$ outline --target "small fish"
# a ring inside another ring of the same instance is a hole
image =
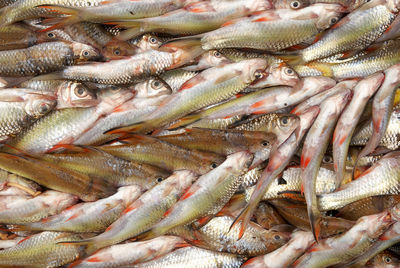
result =
[[[204,70],[211,67],[215,67],[222,66],[229,63],[232,63],[232,61],[222,55],[219,51],[215,50],[210,50],[193,60],[193,64],[192,62],[191,65],[185,67],[182,69],[189,71],[199,71]]]
[[[182,238],[174,236],[161,236],[151,240],[145,241],[121,244],[115,245],[101,249],[94,254],[82,260],[79,260],[71,264],[71,267],[79,268],[98,268],[117,267],[133,265],[159,258],[169,253],[177,248],[189,246]]]
[[[23,131],[38,119],[44,116],[53,110],[57,104],[55,96],[51,92],[49,93],[45,92],[41,93],[34,90],[21,88],[17,89],[2,89],[0,92],[0,139],[3,142]]]
[[[365,265],[366,268],[392,268],[399,267],[400,265],[400,260],[397,255],[394,254],[389,251],[383,251],[367,262]]]
[[[164,80],[166,84],[168,84],[172,90],[173,93],[177,92],[182,86],[184,83],[198,74],[198,72],[188,71],[186,71],[182,69],[173,69],[160,74],[160,78]]]
[[[304,193],[307,204],[307,208],[312,229],[312,231],[315,236],[316,240],[318,240],[319,230],[319,219],[321,215],[318,207],[318,203],[316,193],[316,182],[318,171],[329,142],[331,136],[334,130],[335,125],[341,113],[346,105],[350,100],[352,92],[345,88],[343,91],[323,101],[320,106],[320,111],[309,131],[305,139],[301,157],[302,181],[304,188]]]
[[[120,145],[107,145],[96,147],[97,148],[118,157],[131,161],[135,161],[152,165],[171,171],[183,169],[191,170],[199,174],[204,174],[215,168],[224,161],[225,157],[213,153],[194,150],[185,149],[169,143],[162,141],[150,136],[134,135],[130,138],[121,140],[124,144]]]
[[[372,0],[349,14],[332,26],[332,28],[325,33],[322,38],[315,43],[299,52],[300,58],[302,62],[308,62],[317,59],[327,57],[334,54],[351,50],[361,50],[366,48],[382,35],[382,34],[390,25],[394,19],[400,7],[400,3],[392,0]]]
[[[73,42],[47,42],[23,49],[8,50],[0,51],[0,76],[7,76],[16,77],[43,74],[61,70],[65,67],[81,62],[89,61],[99,59],[100,55],[93,47],[84,44]]]
[[[229,231],[230,226],[235,219],[226,215],[221,217],[215,217],[212,219],[205,225],[199,229],[195,230],[188,228],[188,232],[193,232],[187,237],[183,235],[186,241],[195,245],[195,246],[215,251],[224,252],[248,256],[255,256],[268,253],[282,246],[288,241],[290,236],[288,233],[275,230],[266,230],[254,223],[249,224],[241,240],[237,240],[238,228],[233,229]],[[191,235],[196,239],[190,239]]]
[[[388,28],[375,42],[377,43],[395,39],[399,37],[400,37],[399,31],[400,23],[400,17],[396,16],[396,17],[389,27]]]
[[[324,211],[328,210],[337,209],[360,199],[372,196],[398,194],[398,179],[400,178],[398,166],[400,163],[400,156],[399,152],[392,152],[387,154],[374,165],[363,173],[355,180],[347,184],[339,190],[335,192],[321,195],[318,201],[319,208]]]
[[[225,162],[215,169],[200,177],[185,193],[176,204],[175,204],[164,214],[165,218],[156,224],[146,233],[146,237],[158,236],[166,233],[175,227],[193,222],[194,220],[216,214],[229,200],[238,188],[241,182],[237,179],[247,170],[253,159],[253,155],[248,152],[242,151],[228,156]]]
[[[109,226],[104,233],[87,240],[68,242],[67,243],[75,245],[87,245],[86,254],[92,254],[97,250],[123,241],[136,236],[149,228],[161,220],[164,214],[173,204],[177,202],[179,198],[184,192],[198,178],[193,172],[185,170],[180,170],[171,175],[169,178],[150,190],[146,192],[138,199],[128,206],[123,212],[119,219]]]
[[[384,212],[360,218],[354,226],[347,232],[341,235],[319,241],[319,243],[315,243],[305,254],[293,263],[293,267],[305,267],[309,268],[316,267],[326,267],[337,264],[344,264],[365,251],[368,248],[372,246],[374,242],[378,240],[380,235],[384,233],[393,223],[392,217],[389,212]]]
[[[58,244],[58,242],[80,239],[82,237],[76,234],[57,232],[42,232],[25,238],[19,241],[17,245],[0,251],[0,264],[4,267],[20,266],[25,267],[59,267],[65,264],[67,264],[77,259],[82,253],[82,248],[71,246]]]
[[[254,214],[256,219],[256,222],[265,229],[270,229],[274,226],[283,224],[287,223],[285,221],[274,208],[267,203],[265,202],[261,202],[258,206]]]
[[[225,100],[235,95],[252,83],[264,77],[266,65],[266,61],[262,59],[251,59],[235,63],[227,64],[221,67],[215,67],[207,69],[197,75],[184,83],[177,93],[173,94],[161,104],[159,108],[147,117],[143,119],[146,121],[132,126],[123,127],[109,132],[111,134],[129,131],[145,133],[159,128],[188,114],[197,110]]]
[[[127,186],[119,188],[117,193],[107,198],[98,200],[94,202],[89,202],[81,203],[71,206],[64,210],[59,210],[59,214],[49,217],[43,218],[39,221],[25,224],[15,227],[18,230],[45,231],[76,232],[74,233],[100,232],[104,232],[106,228],[119,218],[123,210],[127,207],[141,195],[142,191],[141,187],[135,185],[133,186]]]
[[[187,247],[178,249],[162,257],[149,262],[146,262],[135,266],[142,268],[146,267],[161,268],[191,267],[198,267],[207,268],[222,267],[239,268],[244,261],[244,258],[238,255],[227,253],[216,252],[208,250],[195,247]]]
[[[49,190],[35,197],[28,199],[23,198],[15,200],[15,202],[9,201],[3,204],[2,204],[0,212],[0,221],[5,224],[20,224],[38,221],[49,216],[54,215],[59,213],[63,210],[73,205],[78,202],[78,198],[70,194],[60,192],[56,191]]]
[[[276,51],[296,45],[314,36],[339,21],[341,14],[344,10],[340,5],[330,4],[316,4],[297,10],[285,9],[269,10],[250,17],[235,21],[227,22],[225,26],[213,31],[204,34],[201,38],[202,47],[206,50],[212,49],[231,48],[248,48],[272,51]]]
[[[300,230],[293,233],[288,243],[279,248],[274,251],[263,256],[259,256],[248,260],[241,266],[244,268],[284,268],[288,267],[310,247],[314,242],[314,238],[311,232],[305,232]]]

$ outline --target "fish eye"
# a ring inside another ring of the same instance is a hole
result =
[[[268,146],[269,145],[269,141],[263,141],[262,144],[262,146]]]
[[[284,70],[285,74],[290,76],[294,74],[294,71],[290,68],[286,67]]]
[[[255,79],[259,80],[260,79],[264,76],[262,72],[258,71],[256,71],[254,75]]]
[[[325,155],[323,158],[323,162],[326,163],[332,163],[333,162],[333,158],[329,155]]]
[[[290,7],[294,9],[298,9],[300,6],[300,2],[298,1],[293,1],[290,3]]]
[[[213,169],[217,167],[219,165],[216,163],[212,163],[211,166]]]
[[[278,185],[286,185],[287,183],[287,181],[281,177],[279,178],[278,179]]]
[[[156,38],[152,36],[149,38],[149,42],[152,44],[156,44],[158,42],[157,38]]]
[[[48,104],[44,103],[42,103],[39,108],[39,113],[41,114],[45,114],[50,110],[50,106]]]
[[[336,23],[337,23],[338,19],[337,17],[334,17],[330,19],[330,24],[332,25]]]
[[[274,238],[274,239],[278,241],[282,238],[278,235],[275,235]]]
[[[84,55],[82,56],[88,57],[90,53],[88,53],[90,52],[86,50],[85,51],[84,50],[82,54]]]
[[[221,57],[221,53],[217,51],[214,51],[213,54],[214,57],[219,58]]]
[[[162,182],[163,180],[163,178],[162,177],[158,177],[157,180],[157,182]]]
[[[154,89],[159,89],[161,87],[162,83],[158,80],[155,80],[151,82],[151,87]]]
[[[114,52],[115,55],[118,56],[122,53],[121,52],[119,49],[115,49]]]
[[[392,261],[391,257],[387,256],[384,256],[383,258],[385,263],[389,264],[389,263],[393,262]]]
[[[287,125],[289,121],[287,116],[285,116],[280,119],[281,124],[286,125]]]
[[[54,38],[55,36],[55,34],[51,32],[47,33],[47,36],[50,38]]]
[[[85,88],[81,87],[76,87],[74,91],[77,96],[82,98],[87,96],[88,94],[87,90]]]

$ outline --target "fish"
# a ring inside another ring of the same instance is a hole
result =
[[[392,40],[397,38],[400,37],[399,32],[400,23],[400,19],[397,15],[396,17],[387,30],[375,41],[376,43],[383,42],[388,40]]]
[[[184,148],[212,152],[222,155],[227,155],[246,150],[254,154],[253,166],[259,163],[268,159],[270,153],[276,143],[276,135],[259,131],[248,131],[226,130],[217,130],[197,128],[190,128],[184,133],[175,135],[157,136],[158,139]]]
[[[258,206],[254,214],[256,219],[256,222],[265,229],[270,229],[274,226],[275,226],[287,223],[285,221],[274,208],[267,203],[265,202],[261,202]]]
[[[303,8],[309,6],[312,1],[306,0],[286,0],[282,1],[278,0],[274,0],[272,1],[275,9],[288,9],[288,8],[296,10],[297,9]]]
[[[290,167],[283,171],[282,176],[272,182],[268,189],[262,198],[262,200],[266,200],[280,198],[286,198],[286,194],[300,194],[301,192],[302,178],[301,174],[302,172],[300,167]],[[326,167],[321,166],[318,172],[316,180],[316,191],[317,195],[324,193],[330,193],[336,190],[336,174],[333,170]],[[246,196],[246,200],[248,200],[254,191],[256,187],[252,187],[245,190]]]
[[[332,193],[324,194],[320,194],[318,201],[319,208],[323,211],[341,208],[353,202],[370,196],[398,194],[398,190],[397,181],[399,177],[397,170],[397,166],[400,159],[399,152],[392,152],[387,154],[374,165],[365,171],[355,180],[347,184],[337,191]]]
[[[29,199],[21,198],[14,201],[10,200],[2,204],[0,214],[0,221],[5,224],[21,224],[38,221],[49,216],[57,214],[78,202],[78,198],[76,196],[66,193],[49,190],[37,196]]]
[[[189,246],[182,238],[174,236],[161,236],[151,240],[121,244],[115,245],[101,249],[94,254],[82,260],[79,260],[71,264],[71,267],[79,268],[80,267],[95,267],[99,268],[104,267],[122,266],[133,265],[159,258],[169,253],[178,248]]]
[[[18,155],[2,152],[0,154],[0,168],[7,171],[29,179],[47,188],[75,195],[84,201],[93,201],[110,195],[114,190],[111,184],[104,180],[97,178],[92,178],[86,175],[62,168],[54,164],[25,155]]]
[[[194,71],[188,71],[181,69],[173,69],[160,74],[160,78],[163,79],[166,84],[169,85],[173,93],[177,92],[185,82],[192,78],[198,74],[198,72]]]
[[[268,10],[262,13],[258,13],[254,16],[236,21],[231,21],[224,24],[226,26],[204,34],[201,38],[202,47],[206,50],[212,49],[233,48],[247,48],[270,51],[274,52],[283,49],[296,45],[314,36],[339,21],[341,14],[344,10],[340,5],[332,4],[316,4],[297,10],[286,9]]]
[[[397,140],[398,118],[399,118],[400,106],[395,106],[392,113],[390,116],[387,128],[379,144],[379,145],[392,150],[396,150],[399,146],[399,141]],[[350,145],[356,145],[361,146],[366,145],[373,132],[373,128],[371,120],[362,125],[357,133],[352,137]],[[362,165],[361,158],[357,163],[359,166]],[[366,156],[362,158],[369,158],[372,156]]]
[[[215,50],[209,50],[193,60],[193,63],[189,63],[190,65],[182,68],[185,70],[192,71],[199,71],[204,70],[211,67],[215,67],[222,66],[229,63],[233,63],[229,59],[223,56],[219,51]]]
[[[166,211],[163,219],[152,227],[143,235],[147,238],[149,238],[165,234],[172,229],[178,226],[188,224],[200,218],[205,218],[216,214],[228,202],[240,185],[239,176],[247,170],[253,159],[253,155],[247,151],[243,151],[229,155],[224,163],[208,173],[199,177],[195,183],[182,195],[178,202]],[[195,208],[192,204],[196,204]]]
[[[74,247],[57,244],[59,240],[75,240],[80,238],[81,236],[77,234],[61,232],[41,232],[20,240],[16,246],[1,250],[0,264],[4,267],[16,266],[43,267],[58,267],[71,262],[78,258],[82,253],[82,249],[78,247]]]
[[[109,23],[128,28],[128,29],[116,37],[120,40],[126,40],[134,37],[141,33],[150,32],[166,33],[174,35],[179,34],[192,35],[211,31],[218,28],[225,23],[230,20],[242,17],[258,11],[262,11],[271,8],[270,2],[265,0],[253,0],[249,1],[239,0],[223,0],[221,1],[199,2],[194,2],[186,5],[182,8],[166,13],[161,16],[149,18],[130,20],[124,20],[110,21]],[[209,48],[204,49],[209,51]]]
[[[99,91],[97,96],[100,100],[99,104],[95,106],[86,108],[80,107],[58,110],[55,111],[37,121],[10,143],[10,145],[19,149],[27,153],[37,154],[56,149],[57,145],[70,144],[82,134],[89,129],[96,123],[98,119],[110,113],[117,107],[123,103],[134,97],[134,92],[128,88],[117,88],[111,90],[105,89]],[[39,140],[42,142],[31,142]]]
[[[67,241],[67,244],[76,245],[86,245],[85,252],[89,255],[102,248],[113,245],[136,236],[161,220],[164,214],[173,204],[177,202],[179,198],[190,185],[198,178],[193,172],[186,170],[181,170],[175,172],[168,178],[155,187],[141,195],[138,199],[129,205],[123,212],[121,216],[102,233],[96,236],[86,240]]]
[[[292,264],[293,267],[325,267],[336,264],[342,264],[347,262],[373,245],[373,243],[379,239],[380,235],[384,233],[393,223],[392,217],[389,212],[386,211],[381,213],[363,217],[359,219],[351,229],[342,235],[322,240],[316,243],[309,248],[306,253]]]
[[[41,192],[41,187],[36,183],[32,181],[19,176],[8,172],[3,170],[0,170],[0,189],[1,189],[0,193],[4,194],[5,195],[11,195],[4,190],[8,188],[21,189],[24,194],[22,195],[32,196],[36,196],[40,194]],[[17,195],[20,195],[22,191],[19,191],[20,194]]]
[[[162,141],[150,136],[138,135],[133,135],[129,139],[119,140],[126,144],[118,145],[107,145],[95,147],[101,150],[123,159],[130,161],[135,161],[156,166],[171,171],[183,169],[188,169],[200,174],[204,174],[213,169],[217,168],[225,159],[225,157],[209,152],[203,152],[196,150],[185,149],[175,145]]]
[[[184,40],[168,44],[157,50],[151,50],[121,59],[113,60],[106,62],[98,62],[91,64],[70,66],[58,72],[37,77],[36,79],[61,79],[74,80],[88,82],[93,82],[101,84],[127,84],[135,82],[139,82],[152,75],[157,75],[163,71],[179,67],[184,64],[203,53],[203,50],[194,42]]]
[[[20,88],[18,89],[2,89],[0,92],[0,108],[1,112],[0,121],[0,141],[4,142],[29,127],[35,121],[52,111],[57,106],[57,101],[54,95],[50,93],[41,93],[34,90]]]
[[[115,129],[108,132],[109,134],[113,134],[121,132],[136,132],[145,133],[154,130],[197,110],[227,99],[233,96],[250,84],[264,77],[265,73],[266,63],[263,59],[251,59],[235,63],[227,64],[221,67],[214,67],[203,71],[194,77],[184,83],[177,93],[172,95],[162,103],[158,109],[144,119],[144,122],[133,125]]]
[[[239,240],[236,239],[239,228],[229,231],[229,228],[235,218],[227,216],[222,216],[220,217],[215,217],[212,219],[205,225],[199,229],[195,230],[187,227],[189,234],[185,235],[185,233],[182,235],[177,231],[187,241],[195,246],[219,252],[224,252],[247,256],[255,256],[268,253],[282,246],[288,241],[290,236],[288,233],[271,229],[272,230],[266,230],[254,223],[250,224],[245,231],[243,238]],[[186,227],[180,227],[184,229]]]
[[[31,223],[26,223],[22,225],[13,226],[13,230],[47,231],[70,232],[77,233],[100,232],[104,232],[106,228],[119,218],[119,217],[126,208],[142,194],[143,190],[140,186],[133,185],[131,186],[120,187],[116,193],[109,197],[92,202],[81,203],[69,206],[66,210],[60,210],[57,215],[46,217]]]
[[[291,238],[288,243],[277,249],[276,250],[265,255],[252,258],[245,262],[242,266],[244,268],[260,268],[264,267],[273,268],[283,268],[288,267],[310,247],[314,242],[314,238],[311,232],[307,232],[299,230],[291,234]]]
[[[60,85],[56,87],[57,103],[56,109],[62,109],[76,107],[92,107],[99,104],[100,100],[98,99],[96,94],[90,89],[88,87],[81,83],[69,81],[63,81]]]
[[[352,94],[351,90],[346,89],[341,92],[324,100],[320,106],[320,111],[309,131],[305,139],[301,156],[302,184],[304,188],[304,194],[307,204],[307,208],[313,234],[315,235],[316,240],[318,240],[319,230],[319,219],[321,215],[318,207],[318,203],[316,193],[316,181],[320,164],[324,154],[328,146],[329,140],[334,130],[335,125],[346,104],[350,101]]]
[[[47,42],[26,48],[11,50],[0,51],[0,76],[6,76],[17,77],[43,74],[61,70],[65,67],[75,64],[79,62],[84,62],[99,59],[100,55],[99,52],[92,47],[87,45],[75,42]]]
[[[274,199],[269,201],[286,221],[291,224],[302,230],[307,231],[311,231],[311,226],[308,217],[307,209],[305,203],[296,203],[295,201],[283,200]],[[323,216],[321,219],[321,228],[320,237],[325,238],[344,233],[348,230],[354,225],[355,221],[352,221],[337,217]]]
[[[365,267],[370,268],[374,267],[381,268],[392,268],[396,267],[400,265],[400,261],[398,257],[394,254],[389,251],[383,251],[370,260],[366,263]]]
[[[348,154],[348,148],[357,124],[365,107],[367,102],[379,88],[385,77],[383,73],[376,73],[363,79],[353,88],[353,96],[351,100],[344,109],[338,120],[334,131],[332,143],[333,151],[333,159],[335,171],[337,174],[337,183],[340,184],[344,178],[346,158]]]
[[[208,250],[195,247],[183,247],[185,248],[178,249],[162,257],[149,262],[144,262],[135,266],[139,267],[194,267],[198,267],[200,266],[206,268],[218,267],[222,267],[239,268],[244,261],[244,258],[238,255],[227,253],[216,252]]]
[[[210,108],[195,114],[184,117],[172,126],[175,127],[180,127],[197,121],[206,119],[227,118],[238,115],[249,114],[264,114],[274,112],[280,109],[288,107],[297,104],[310,97],[333,87],[337,83],[333,80],[328,78],[313,77],[311,78],[306,78],[293,88],[291,87],[274,87],[268,88],[244,95],[232,100]]]
[[[397,1],[387,0],[372,0],[352,12],[336,22],[317,42],[306,48],[298,52],[299,62],[309,62],[313,60],[327,57],[337,53],[353,50],[357,50],[359,51],[366,48],[382,35],[394,20],[400,6],[400,5]]]

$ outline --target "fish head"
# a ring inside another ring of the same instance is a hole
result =
[[[230,63],[232,63],[232,61],[227,58],[218,51],[216,50],[211,50],[202,54],[199,58],[199,60],[198,65],[202,66],[204,68],[215,67],[224,65]]]
[[[157,37],[157,36],[150,34],[145,34],[136,39],[134,42],[140,52],[142,52],[150,50],[157,50],[162,44],[162,40]]]
[[[393,87],[399,84],[400,78],[400,64],[397,64],[390,67],[384,71],[385,76],[384,83],[384,84],[388,84]]]
[[[220,156],[216,154],[210,153],[207,154],[209,155],[205,155],[202,157],[202,161],[199,164],[199,170],[201,174],[204,174],[210,171],[211,170],[216,169],[219,165],[223,163],[225,159],[225,157]]]
[[[57,104],[57,100],[55,96],[54,95],[34,94],[29,94],[28,100],[27,101],[25,105],[25,110],[27,113],[35,118],[39,118],[47,114],[55,108]]]
[[[309,0],[273,0],[275,9],[289,9],[296,10],[309,6],[311,1]]]
[[[391,268],[400,267],[400,259],[394,254],[387,250],[385,250],[377,255],[366,263],[365,266],[367,268]]]
[[[118,106],[133,98],[136,93],[134,89],[130,88],[115,86],[111,86],[104,88],[100,89],[97,93],[97,97],[100,101],[101,102],[97,105],[100,105],[105,108],[107,107],[113,109]]]
[[[148,98],[165,95],[169,95],[172,94],[172,90],[168,84],[161,79],[156,77],[152,77],[147,80],[139,83],[133,86],[136,92],[136,98]]]
[[[230,169],[233,174],[240,175],[247,171],[253,161],[254,157],[252,153],[248,151],[243,151],[235,153],[234,153],[228,156],[225,161],[224,164],[227,169]]]
[[[356,224],[353,228],[359,228],[362,232],[366,232],[370,238],[376,239],[384,233],[394,222],[391,215],[389,211],[385,211],[380,213],[362,217],[358,220]]]
[[[254,153],[254,159],[252,164],[250,168],[256,167],[257,166],[262,162],[268,159],[271,151],[276,146],[277,138],[275,134],[271,133],[258,132],[254,132],[254,138],[258,138],[255,136],[259,136],[259,138],[255,140],[252,140],[255,142],[250,142],[250,144],[249,148],[250,152]]]
[[[108,43],[107,46],[103,47],[102,50],[102,54],[106,60],[113,60],[122,59],[125,57],[134,55],[137,51],[136,47],[126,42],[120,41],[113,41],[115,42]]]
[[[50,213],[54,214],[58,214],[65,209],[75,204],[79,201],[79,197],[77,196],[66,193],[50,190],[49,190],[39,195],[43,197],[43,201],[44,207],[48,208],[51,207],[55,210]]]
[[[386,0],[386,5],[390,11],[394,13],[398,13],[400,10],[400,0]]]
[[[271,0],[247,0],[243,2],[246,9],[247,9],[249,13],[262,11],[274,8],[272,3]]]
[[[320,3],[322,4],[314,4],[313,7],[315,7],[315,11],[318,17],[316,21],[316,27],[320,30],[324,30],[329,28],[340,20],[344,12],[346,12],[346,8],[338,4],[324,4]]]
[[[267,76],[268,76],[267,70],[268,64],[266,60],[261,58],[259,59],[258,58],[254,59],[244,60],[240,62],[241,66],[241,72],[242,70],[241,76],[244,83],[249,84],[257,83],[259,80],[263,79]]]
[[[197,174],[192,171],[186,170],[177,170],[170,176],[164,181],[162,183],[166,187],[166,191],[163,192],[167,195],[168,195],[170,191],[169,192],[168,188],[171,189],[171,188],[183,190],[187,189],[196,181],[198,177]]]
[[[57,95],[57,109],[76,107],[91,107],[96,105],[100,102],[97,98],[95,93],[83,84],[78,82],[66,81],[61,84],[58,88]]]
[[[263,240],[265,245],[268,249],[268,250],[272,251],[282,246],[288,242],[290,240],[291,236],[291,232],[280,231],[278,230],[270,229],[263,234]]]
[[[37,32],[37,43],[49,42],[60,41],[72,41],[72,38],[65,32],[59,29],[54,29],[54,30],[42,32]]]
[[[277,136],[278,140],[278,144],[280,144],[284,142],[300,125],[300,119],[298,116],[291,114],[279,114],[277,118],[274,119],[274,126],[272,132]]]
[[[76,58],[78,62],[83,62],[101,59],[102,57],[98,50],[93,47],[89,45],[84,44],[75,42],[73,42],[72,45],[74,57]]]
[[[294,88],[294,93],[295,91],[306,92],[315,95],[322,92],[327,90],[335,86],[336,85],[336,81],[328,77],[318,76],[314,76],[316,77],[308,77],[302,78],[299,82]]]
[[[392,216],[392,218],[396,220],[396,221],[400,221],[400,204],[399,204],[395,205],[395,206],[391,208],[390,212]]]
[[[168,70],[177,68],[191,61],[199,56],[204,53],[204,50],[202,49],[200,40],[196,39],[183,39],[180,40],[169,42],[162,44],[157,50],[162,52],[166,52],[171,54],[173,60],[173,64],[167,68]]]

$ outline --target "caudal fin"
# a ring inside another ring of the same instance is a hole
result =
[[[51,24],[51,26],[47,28],[39,30],[39,32],[44,32],[60,28],[85,20],[85,13],[82,9],[74,7],[68,7],[56,5],[39,5],[38,8],[48,9],[52,12],[64,15],[68,15],[68,16],[61,18],[54,18],[44,20],[45,25],[46,24]]]

